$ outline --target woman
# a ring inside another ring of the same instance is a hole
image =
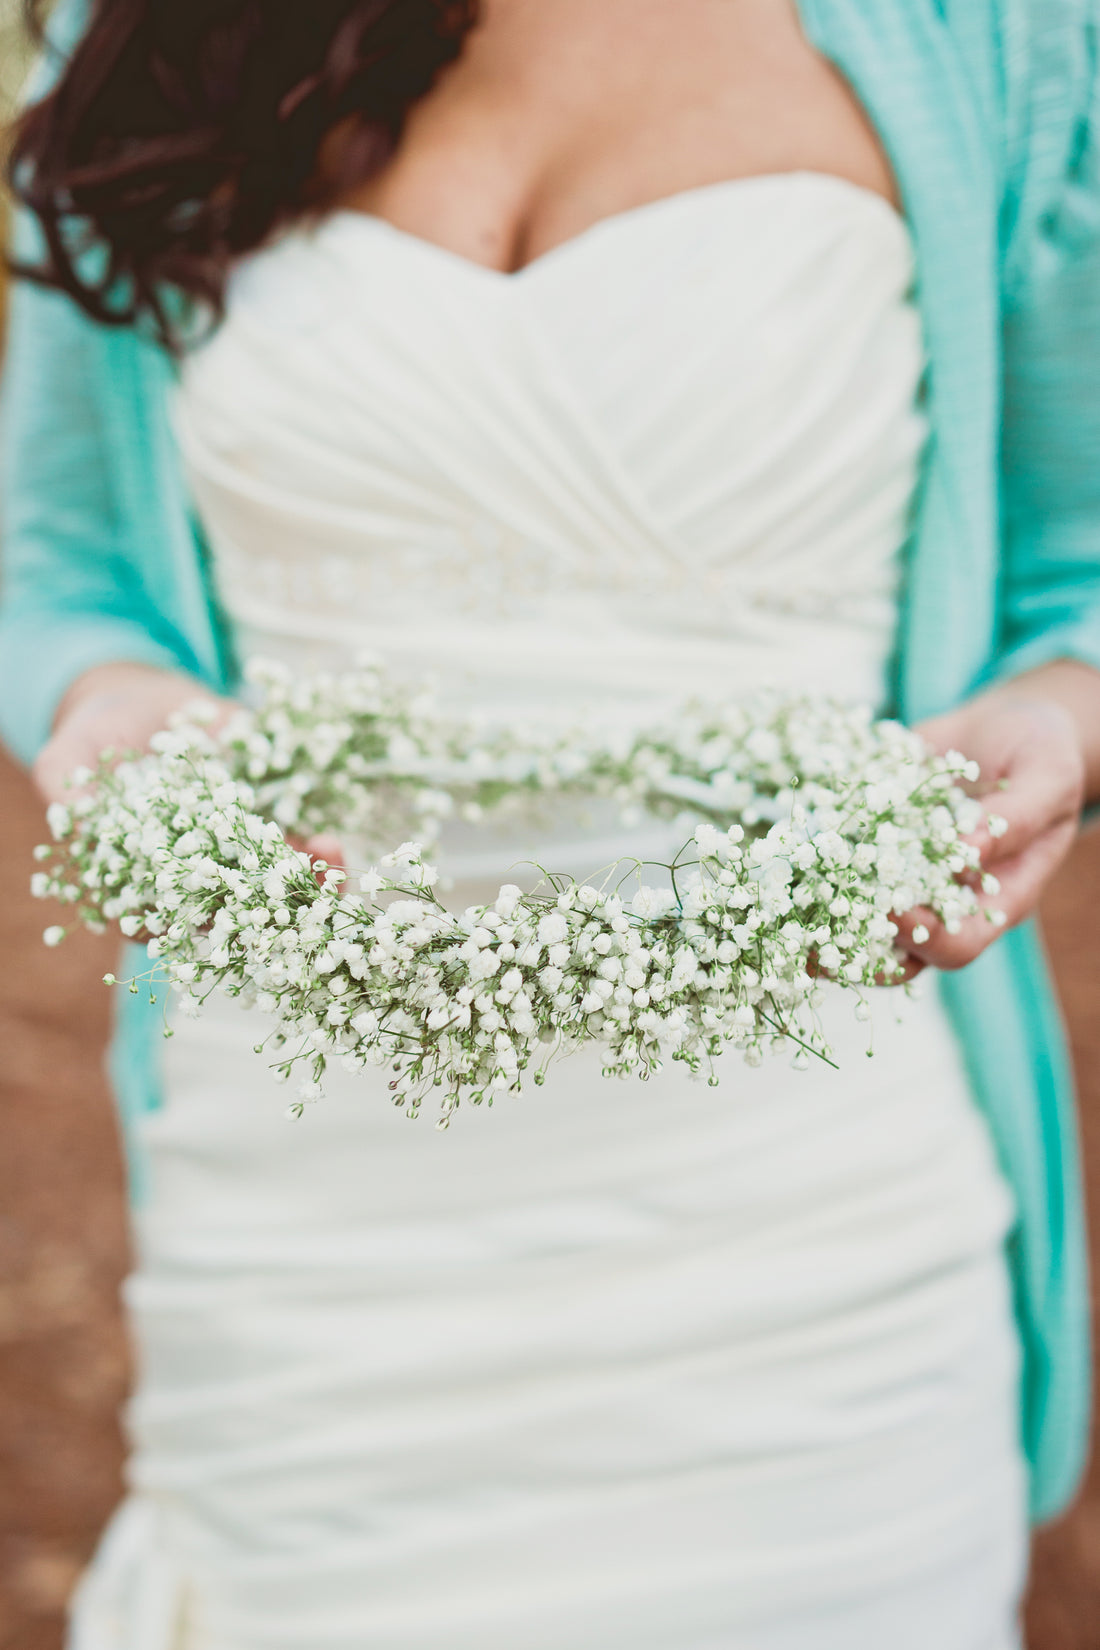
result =
[[[124,1026],[115,1068],[133,1153],[139,1262],[128,1292],[142,1364],[133,1417],[132,1489],[76,1599],[76,1650],[357,1646],[905,1647],[1000,1650],[1016,1645],[1026,1520],[1062,1506],[1079,1472],[1087,1404],[1080,1214],[1063,1053],[1029,917],[1100,784],[1099,193],[1090,7],[1017,0],[986,7],[874,0],[486,0],[480,9],[426,0],[201,6],[106,1],[67,20],[75,46],[19,127],[12,176],[29,210],[9,356],[5,726],[49,795],[102,747],[145,740],[196,687],[232,693],[237,659],[261,651],[305,667],[362,645],[490,718],[571,719],[580,704],[617,726],[689,697],[734,695],[763,676],[893,708],[981,761],[1010,829],[982,846],[1012,928],[998,941],[978,918],[955,937],[909,913],[900,940],[939,985],[896,1014],[880,1005],[871,1062],[839,994],[827,1006],[842,1072],[767,1069],[713,1091],[682,1084],[678,1067],[625,1092],[577,1056],[533,1099],[463,1116],[445,1137],[404,1122],[363,1077],[340,1083],[297,1129],[283,1121],[233,1005],[175,1031],[153,1104],[148,1015]],[[444,844],[460,903],[540,844],[473,835]],[[570,870],[607,859],[603,827],[565,817],[548,848]],[[619,833],[612,853],[651,853],[652,838]]]

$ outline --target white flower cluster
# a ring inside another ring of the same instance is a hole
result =
[[[675,720],[614,748],[589,735],[543,741],[478,731],[444,719],[369,668],[301,681],[267,665],[252,673],[261,701],[218,735],[185,718],[154,740],[152,754],[101,769],[88,791],[49,811],[54,844],[40,849],[34,892],[69,903],[85,923],[148,938],[148,950],[193,1012],[218,988],[273,1017],[264,1045],[279,1078],[306,1068],[294,1109],[320,1093],[327,1062],[390,1067],[393,1098],[415,1115],[426,1095],[437,1089],[443,1125],[463,1097],[477,1103],[520,1088],[525,1072],[539,1084],[556,1050],[599,1043],[607,1076],[648,1075],[669,1057],[713,1074],[713,1059],[730,1044],[755,1066],[772,1046],[831,1057],[815,1011],[823,976],[857,992],[900,974],[893,913],[925,905],[952,930],[976,910],[977,851],[964,840],[982,816],[958,782],[979,777],[962,755],[935,756],[906,728],[827,701],[761,695],[743,705],[686,708]],[[669,867],[667,887],[641,887],[633,895],[548,875],[532,894],[505,885],[492,903],[454,914],[438,898],[438,877],[417,841],[385,854],[358,882],[288,846],[284,831],[356,833],[378,847],[399,823],[429,825],[456,809],[469,818],[563,789],[615,798],[623,810],[694,816],[694,835]]]

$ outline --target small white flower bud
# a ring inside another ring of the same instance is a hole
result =
[[[68,836],[72,828],[72,815],[70,809],[63,804],[56,802],[49,804],[46,814],[47,824],[55,840],[60,840]]]

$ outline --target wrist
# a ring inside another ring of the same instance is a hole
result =
[[[1065,738],[1074,744],[1081,760],[1087,800],[1092,801],[1100,797],[1100,671],[1082,662],[1071,659],[1057,659],[1001,683],[981,697],[994,704],[1023,708],[1028,706],[1046,712],[1062,726]]]
[[[178,680],[181,684],[192,681],[182,672],[174,672],[136,661],[122,660],[92,667],[75,678],[59,702],[54,718],[53,729],[55,733],[71,715],[93,704],[109,705],[140,690],[171,680]],[[197,681],[194,686],[196,695],[202,691]]]

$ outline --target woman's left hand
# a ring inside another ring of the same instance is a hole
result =
[[[1035,910],[1048,881],[1065,858],[1076,837],[1086,796],[1088,765],[1079,719],[1060,697],[1029,691],[1029,678],[977,697],[954,711],[921,724],[917,730],[937,751],[957,750],[978,762],[982,776],[975,789],[987,810],[1004,828],[993,832],[984,824],[972,837],[980,849],[983,871],[996,881],[978,896],[984,910],[1005,914],[995,923],[983,914],[966,919],[954,935],[929,910],[917,909],[898,917],[898,945],[913,958],[909,978],[927,965],[955,971],[974,960],[1006,927],[1020,923]],[[1100,675],[1087,670],[1093,690],[1100,688]]]

